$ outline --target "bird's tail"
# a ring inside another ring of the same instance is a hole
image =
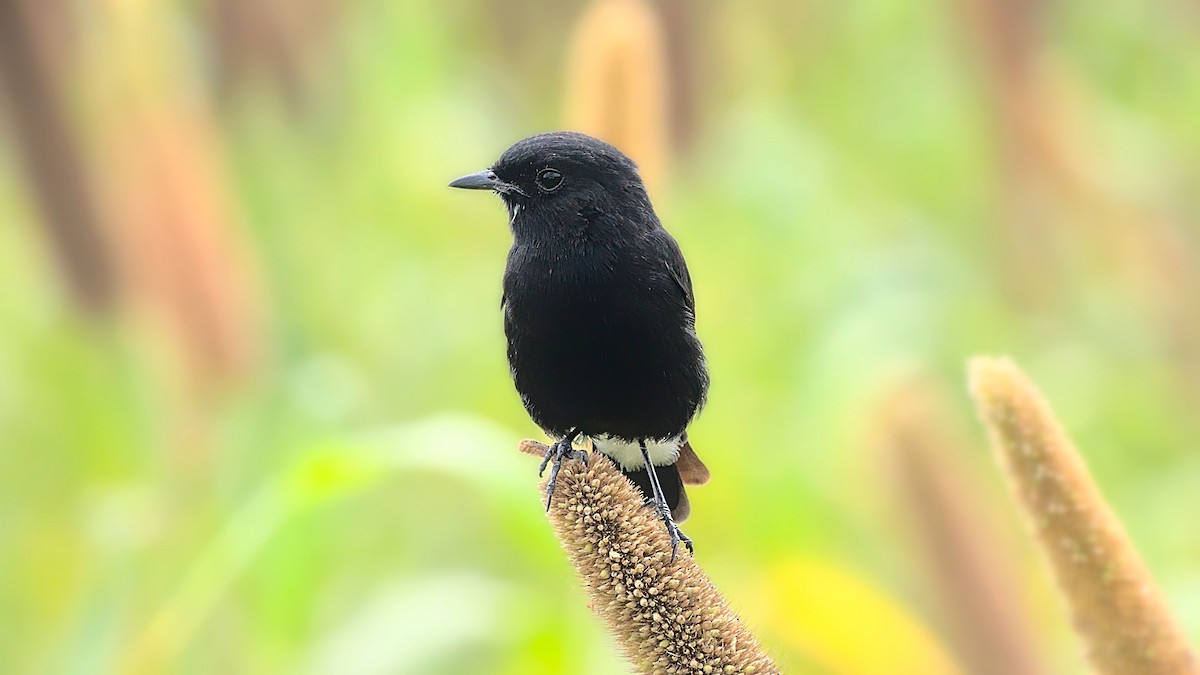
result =
[[[676,462],[676,467],[685,485],[704,485],[710,480],[710,472],[692,448],[685,431],[681,439],[680,450]]]

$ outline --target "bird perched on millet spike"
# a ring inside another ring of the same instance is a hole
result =
[[[508,359],[515,385],[532,420],[555,440],[540,466],[552,465],[547,491],[550,503],[561,463],[570,458],[588,459],[585,451],[573,449],[576,438],[589,437],[595,450],[609,456],[647,497],[647,502],[663,520],[672,538],[672,559],[681,541],[691,550],[693,545],[677,526],[691,511],[683,485],[703,485],[710,475],[689,444],[685,430],[704,403],[709,382],[702,347],[695,330],[695,306],[690,275],[679,247],[657,218],[634,163],[613,146],[580,133],[558,132],[529,137],[508,148],[491,168],[450,182],[450,187],[495,191],[506,205],[514,241],[507,258],[502,300]]]

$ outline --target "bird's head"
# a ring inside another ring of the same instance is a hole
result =
[[[508,208],[515,236],[536,236],[588,228],[600,221],[610,221],[618,226],[623,222],[644,222],[645,218],[629,217],[640,211],[652,214],[644,187],[633,162],[613,146],[584,134],[573,132],[555,132],[531,136],[509,147],[489,169],[459,178],[450,183],[450,187],[468,189],[491,190],[499,194]]]

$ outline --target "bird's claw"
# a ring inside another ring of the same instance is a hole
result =
[[[692,540],[685,534],[673,520],[669,506],[663,501],[651,498],[646,501],[647,506],[651,506],[657,516],[664,522],[671,539],[671,563],[675,561],[680,543],[684,544],[689,553],[694,554],[694,546]]]
[[[571,441],[566,438],[555,443],[548,448],[539,468],[539,477],[542,475],[547,465],[551,465],[550,476],[546,488],[547,497],[546,510],[550,509],[551,504],[562,462],[567,459],[580,459],[584,465],[588,466],[589,457],[587,451],[573,448]]]
[[[684,544],[690,554],[694,555],[694,548],[692,540],[672,521],[666,524],[671,537],[672,547],[672,552],[670,562],[674,562],[677,556],[677,552],[680,542]]]

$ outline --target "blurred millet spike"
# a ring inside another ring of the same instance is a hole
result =
[[[690,555],[681,555],[672,564],[670,540],[661,520],[643,505],[643,496],[606,456],[592,452],[588,466],[576,461],[564,462],[549,515],[555,533],[570,558],[590,598],[592,607],[602,618],[634,668],[641,673],[732,673],[763,674],[780,672]],[[521,443],[521,451],[540,457],[545,454],[547,446],[528,440]]]
[[[1077,631],[1083,639],[1091,665],[1101,675],[1179,675],[1200,673],[1194,656],[1149,573],[1093,481],[1085,465],[1038,390],[1009,359],[977,357],[969,363],[970,390],[997,456],[1050,564]]]
[[[87,170],[80,130],[72,115],[65,64],[68,39],[56,39],[55,20],[64,21],[69,9],[62,3],[50,0],[0,0],[0,106],[7,107],[12,127],[12,137],[32,193],[39,209],[45,234],[67,286],[78,306],[94,315],[104,315],[114,307],[119,291],[114,259],[100,221],[92,179]]]
[[[894,385],[880,403],[875,424],[868,425],[878,432],[882,466],[887,467],[895,495],[893,504],[906,523],[919,550],[927,579],[939,603],[941,628],[951,640],[962,663],[972,675],[1048,675],[1035,630],[1028,620],[1030,609],[1023,604],[1019,577],[1012,572],[1022,564],[1005,527],[993,516],[991,494],[962,450],[970,445],[949,421],[955,418],[941,382],[926,374],[908,376]]]
[[[621,149],[638,164],[641,176],[651,192],[660,185],[666,171],[668,148],[668,122],[671,93],[668,72],[666,37],[657,10],[644,0],[596,0],[588,6],[574,30],[570,43],[565,85],[565,114],[567,127],[599,138]]]

